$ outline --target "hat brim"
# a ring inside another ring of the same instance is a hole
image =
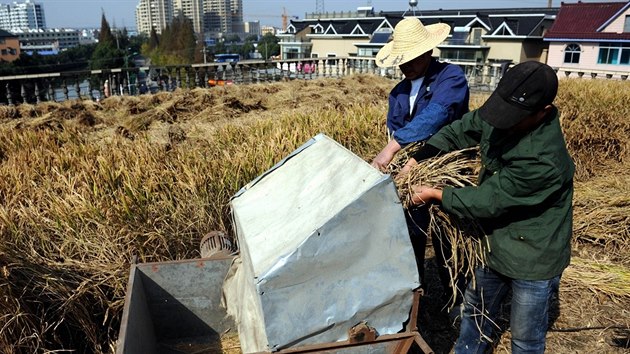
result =
[[[531,110],[521,107],[516,104],[508,102],[505,100],[495,91],[479,109],[479,113],[481,118],[492,126],[499,129],[508,129],[519,123],[525,118],[533,113]]]
[[[394,46],[396,39],[384,45],[378,53],[377,53],[375,62],[378,67],[383,67],[383,68],[396,66],[404,64],[433,49],[447,38],[450,32],[450,25],[443,23],[432,24],[424,27],[431,34],[427,39],[410,49],[403,51],[396,50]]]

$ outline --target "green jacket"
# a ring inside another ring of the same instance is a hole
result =
[[[559,121],[559,112],[554,108],[553,112],[534,130],[521,137],[501,137],[501,132],[482,120],[477,111],[470,112],[461,119],[443,128],[427,142],[443,151],[453,151],[479,144],[482,166],[477,187],[444,188],[442,206],[448,212],[463,218],[474,219],[479,222],[487,236],[485,251],[488,266],[498,272],[511,278],[530,280],[545,280],[561,274],[568,265],[570,258],[570,242],[572,234],[572,207],[574,164],[568,152]]]

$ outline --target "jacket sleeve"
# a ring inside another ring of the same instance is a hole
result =
[[[426,140],[438,131],[441,127],[458,118],[456,116],[457,112],[462,112],[461,107],[468,104],[468,87],[466,79],[462,71],[459,67],[452,65],[448,65],[444,71],[427,89],[432,90],[432,95],[430,101],[424,109],[416,114],[409,123],[395,132],[394,139],[402,146],[415,142]]]
[[[453,213],[461,217],[472,219],[483,218],[498,218],[512,212],[516,208],[541,205],[550,197],[562,188],[562,174],[553,162],[543,157],[537,156],[512,158],[508,164],[485,180],[477,187],[452,188],[448,187],[443,190],[442,204],[446,211]]]
[[[483,127],[481,126],[484,124],[476,111],[465,114],[461,119],[455,121],[444,127],[436,134],[432,138],[427,141],[427,143],[443,151],[448,152],[463,149],[477,145],[480,141]]]

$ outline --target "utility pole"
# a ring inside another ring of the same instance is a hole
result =
[[[552,7],[552,3],[553,1],[552,0],[548,0],[548,6],[546,7],[551,8]]]

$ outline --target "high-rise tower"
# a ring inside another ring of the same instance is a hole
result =
[[[174,10],[173,15],[176,16],[181,13],[181,14],[192,21],[193,28],[196,33],[203,33],[204,13],[203,0],[173,0],[173,4]]]
[[[204,23],[205,31],[219,33],[225,33],[232,32],[231,0],[205,0],[204,5]]]
[[[30,0],[26,0],[22,3],[4,4],[0,5],[0,29],[10,30],[21,29],[45,29],[46,27],[43,5],[38,3],[31,2]]]
[[[136,27],[138,32],[143,33],[149,33],[153,27],[157,33],[161,33],[162,29],[172,22],[173,16],[173,7],[172,0],[140,0],[140,1],[136,8]]]

